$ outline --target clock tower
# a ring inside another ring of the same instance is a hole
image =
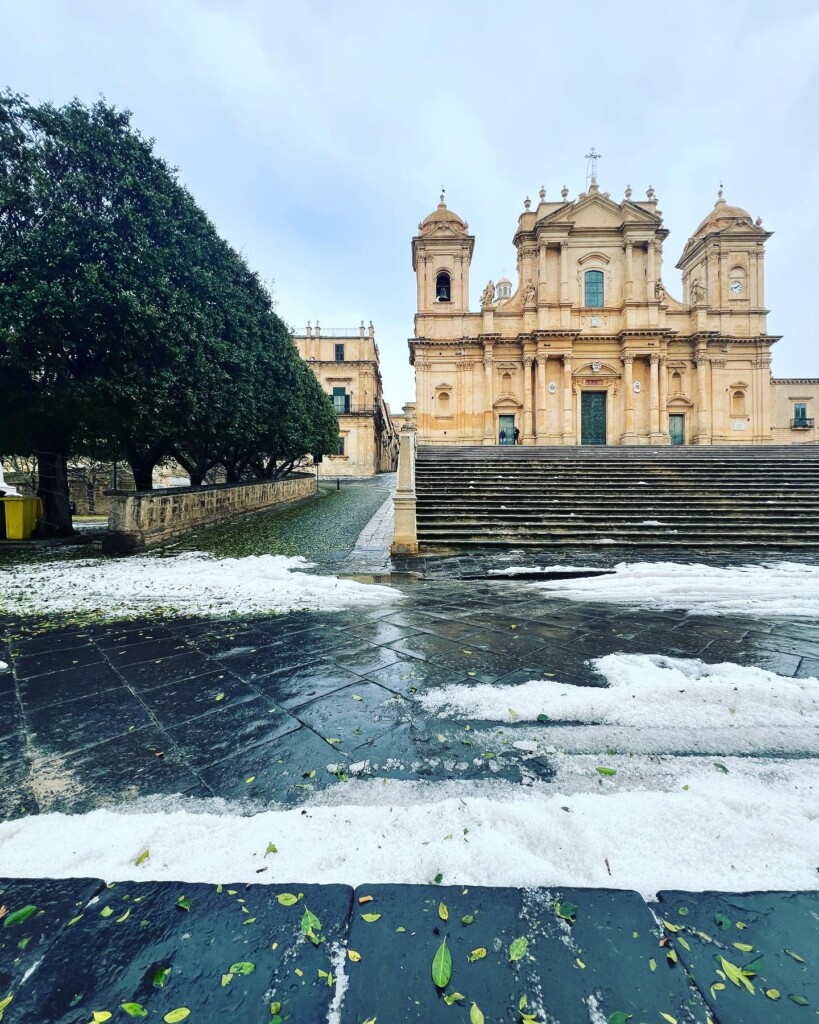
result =
[[[687,243],[677,266],[682,272],[684,302],[692,307],[702,306],[719,315],[719,329],[722,334],[746,338],[766,334],[766,309],[764,303],[764,243],[773,234],[763,229],[760,218],[754,222],[747,211],[727,203],[720,188],[714,208],[702,222]]]

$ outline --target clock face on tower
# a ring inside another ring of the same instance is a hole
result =
[[[743,289],[743,283],[739,280],[735,280],[730,283],[730,292],[734,295],[740,295]]]

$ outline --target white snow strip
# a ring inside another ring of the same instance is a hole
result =
[[[783,562],[727,567],[667,562],[618,563],[614,574],[571,580],[554,580],[529,584],[544,592],[576,601],[604,602],[658,610],[684,609],[697,615],[736,615],[806,617],[819,617],[819,565]]]
[[[440,871],[445,884],[504,886],[578,886],[632,888],[650,897],[662,888],[705,890],[815,889],[816,851],[819,846],[819,762],[777,763],[734,759],[725,775],[709,764],[679,769],[669,791],[614,789],[617,779],[589,778],[594,790],[567,795],[559,786],[467,783],[447,784],[377,781],[341,783],[304,806],[243,816],[225,802],[154,798],[126,810],[99,809],[83,816],[39,815],[0,824],[0,862],[9,877],[98,877],[108,880],[174,880],[186,882],[319,883],[429,883]],[[137,867],[134,860],[147,848],[151,855]],[[275,842],[279,853],[264,857],[269,842]]]
[[[815,678],[792,679],[755,667],[745,667],[730,663],[708,664],[702,661],[641,654],[614,654],[594,660],[591,665],[607,680],[609,686],[579,686],[548,680],[537,680],[518,685],[451,685],[433,689],[417,697],[426,710],[439,713],[439,717],[509,722],[521,720],[536,721],[541,714],[549,719],[620,726],[659,727],[673,725],[679,729],[746,728],[770,727],[801,728],[815,734],[819,709],[819,681]]]
[[[8,663],[4,661],[0,660],[0,673],[8,671],[9,667]]]
[[[529,574],[539,574],[552,573],[556,574],[565,573],[576,573],[580,571],[598,571],[590,567],[579,566],[552,565],[547,567],[527,566],[513,566],[502,569],[490,569],[487,575],[492,576],[511,576],[524,573]]]
[[[210,616],[224,616],[233,613],[283,613],[296,610],[335,611],[353,607],[373,606],[400,599],[401,593],[393,588],[304,572],[313,565],[303,558],[268,555],[221,559],[197,552],[164,557],[156,554],[124,559],[52,559],[5,570],[0,595],[0,613],[23,614],[42,612],[92,612],[110,619],[161,611]]]

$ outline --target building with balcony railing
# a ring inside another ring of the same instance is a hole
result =
[[[378,348],[372,323],[365,327],[363,320],[358,328],[322,328],[317,320],[314,326],[310,321],[303,333],[294,333],[294,340],[301,356],[311,368],[331,399],[339,419],[339,441],[337,453],[328,457],[330,475],[338,476],[361,477],[394,470],[397,459],[397,433],[383,397]]]

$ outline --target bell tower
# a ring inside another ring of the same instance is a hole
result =
[[[412,239],[412,263],[417,279],[417,313],[422,314],[444,313],[448,315],[467,312],[469,307],[469,271],[475,238],[468,234],[468,224],[446,207],[443,190],[438,207],[419,224],[419,233]]]
[[[682,271],[684,302],[692,307],[704,304],[712,310],[727,314],[728,319],[752,317],[756,322],[752,325],[746,325],[744,333],[765,332],[764,281],[764,244],[772,234],[764,229],[760,217],[754,222],[747,210],[727,204],[721,187],[712,212],[704,219],[686,245],[677,267]],[[730,333],[730,326],[726,323],[723,328]]]

